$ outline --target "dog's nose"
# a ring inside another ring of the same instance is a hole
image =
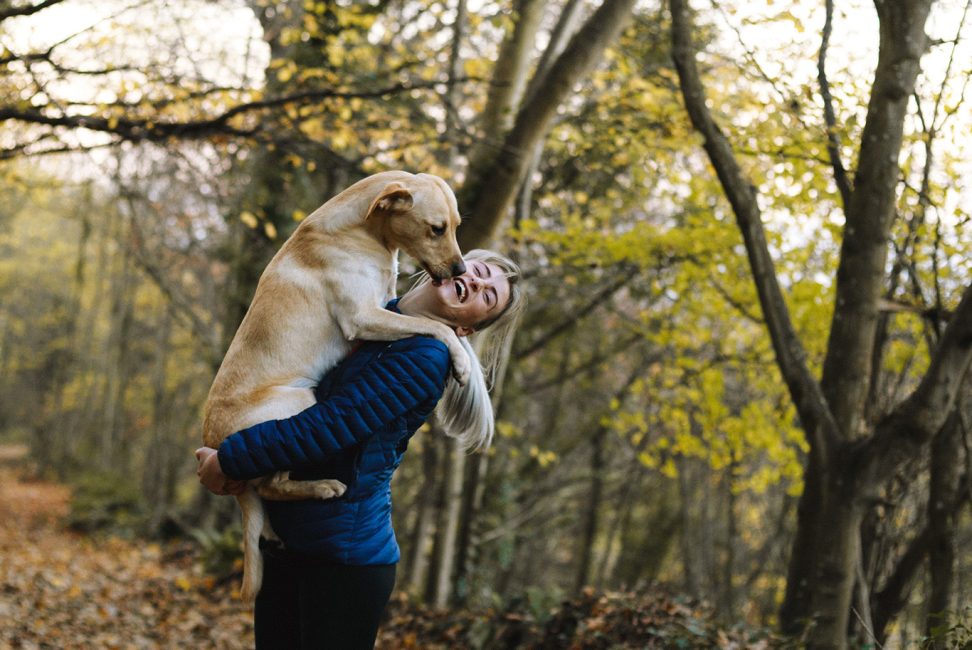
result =
[[[464,263],[461,259],[460,261],[453,263],[451,267],[451,271],[452,277],[456,277],[461,275],[466,272],[466,268]]]

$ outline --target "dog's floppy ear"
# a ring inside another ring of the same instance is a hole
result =
[[[373,213],[378,210],[385,212],[403,212],[409,209],[413,206],[413,198],[411,193],[401,182],[393,182],[388,184],[374,201],[369,211],[369,216]]]

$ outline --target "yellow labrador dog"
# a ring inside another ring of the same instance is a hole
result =
[[[352,339],[395,340],[418,334],[436,337],[449,347],[455,378],[464,385],[470,373],[471,361],[452,329],[432,320],[401,315],[383,308],[394,292],[399,248],[415,258],[433,278],[439,280],[462,274],[465,268],[455,236],[460,219],[454,194],[440,177],[391,170],[365,178],[331,199],[304,220],[271,261],[260,278],[252,303],[226,354],[209,393],[204,412],[204,444],[215,449],[230,434],[260,422],[293,416],[315,403],[313,390],[324,374],[349,352]],[[330,498],[342,495],[346,487],[337,480],[291,481],[286,473],[254,480],[238,498],[243,513],[244,573],[241,595],[247,603],[254,600],[262,582],[262,559],[258,547],[260,532],[273,537],[259,496],[271,499]]]

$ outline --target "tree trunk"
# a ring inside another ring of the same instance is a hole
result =
[[[722,604],[721,619],[727,621],[735,621],[736,614],[734,581],[735,553],[737,530],[736,505],[737,498],[734,492],[733,479],[737,472],[738,462],[733,451],[733,458],[723,475],[725,482],[724,492],[726,500],[725,506],[726,528],[725,555],[722,570],[722,582],[721,596]]]
[[[119,453],[122,429],[124,425],[124,392],[128,382],[129,368],[130,334],[134,316],[132,298],[134,269],[132,268],[129,248],[121,245],[121,252],[117,255],[116,268],[113,272],[111,293],[112,299],[110,310],[111,326],[107,344],[107,382],[103,407],[102,426],[100,445],[100,461],[103,468],[124,472],[127,466],[127,460],[121,460]],[[128,219],[120,219],[119,232],[115,234],[115,240],[122,242],[128,230]]]
[[[616,582],[615,575],[618,558],[623,549],[624,534],[628,529],[635,496],[638,492],[644,476],[643,467],[637,457],[649,437],[644,436],[627,467],[623,471],[624,479],[613,507],[613,516],[606,535],[606,548],[598,567],[595,577],[595,585],[600,588],[611,587]]]
[[[931,458],[931,478],[927,511],[929,529],[931,533],[929,549],[929,573],[931,584],[927,602],[925,632],[926,636],[935,640],[936,645],[943,643],[936,629],[947,623],[946,612],[951,609],[956,569],[956,546],[958,510],[962,500],[959,493],[962,473],[961,461],[964,455],[962,447],[962,436],[966,433],[962,424],[962,410],[957,408],[947,422],[941,433],[932,443]]]
[[[166,369],[170,347],[171,313],[167,305],[163,309],[158,328],[155,348],[157,355],[152,376],[152,394],[153,392],[150,442],[146,454],[142,492],[150,510],[146,527],[149,535],[155,535],[160,528],[164,514],[169,506],[167,498],[169,480],[168,473],[168,443],[167,436],[171,419],[170,409],[171,405],[166,388]]]
[[[879,57],[862,137],[853,190],[848,207],[837,276],[835,303],[822,378],[823,390],[840,431],[848,438],[856,435],[864,408],[864,400],[872,371],[871,360],[878,315],[878,302],[884,285],[890,229],[895,212],[896,191],[900,171],[898,159],[907,109],[920,68],[920,58],[928,45],[924,27],[932,0],[896,0],[876,3],[880,24]]]
[[[538,0],[515,0],[512,14],[513,24],[502,44],[494,66],[487,101],[479,117],[478,138],[469,153],[468,176],[478,177],[491,165],[502,149],[503,138],[512,126],[514,116],[523,96],[537,34],[545,3]]]
[[[578,557],[578,565],[574,583],[574,591],[579,593],[588,582],[590,575],[594,545],[598,527],[603,490],[605,467],[604,449],[607,432],[606,428],[600,427],[589,441],[592,448],[590,458],[590,485],[587,505],[577,551]]]
[[[809,645],[815,648],[846,648],[857,560],[860,552],[860,527],[863,517],[863,510],[859,503],[858,484],[845,481],[846,472],[836,471],[826,487],[826,495],[821,512],[821,522],[827,522],[820,534],[815,578],[810,596],[810,606],[806,613],[812,617],[814,623],[810,630]]]
[[[448,442],[449,456],[444,468],[446,473],[444,480],[445,498],[441,515],[441,541],[437,540],[436,565],[437,563],[435,591],[432,603],[436,608],[444,608],[448,606],[452,594],[454,561],[456,556],[456,542],[461,508],[464,472],[466,455],[459,442],[450,438]]]
[[[680,536],[682,560],[684,589],[692,598],[699,599],[702,594],[699,555],[700,548],[694,536],[696,528],[693,518],[693,511],[692,504],[697,502],[695,496],[691,490],[692,481],[689,476],[689,462],[682,457],[677,463],[678,475],[680,514]]]
[[[568,46],[552,65],[542,84],[533,95],[531,100],[520,106],[511,129],[489,163],[482,165],[482,172],[472,168],[458,196],[461,210],[470,217],[459,231],[459,242],[462,249],[488,246],[505,218],[506,212],[522,182],[524,173],[530,161],[530,154],[556,116],[557,109],[569,94],[574,83],[598,63],[604,50],[620,33],[634,6],[636,0],[604,0],[603,3],[571,40]]]
[[[489,458],[488,454],[481,454],[466,465],[466,476],[464,484],[457,541],[454,601],[460,605],[465,604],[470,592],[471,587],[469,583],[472,566],[476,560],[475,535],[477,516],[481,508],[485,491],[485,479],[488,470]]]
[[[417,511],[414,530],[411,535],[411,553],[408,565],[407,591],[415,595],[422,595],[427,578],[429,562],[429,554],[434,535],[434,526],[436,510],[437,483],[439,458],[437,441],[433,437],[433,431],[423,433],[421,454],[424,480],[418,496]]]

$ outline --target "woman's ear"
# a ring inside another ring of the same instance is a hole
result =
[[[457,336],[462,337],[468,336],[475,332],[474,328],[463,326],[456,326],[455,329]]]

